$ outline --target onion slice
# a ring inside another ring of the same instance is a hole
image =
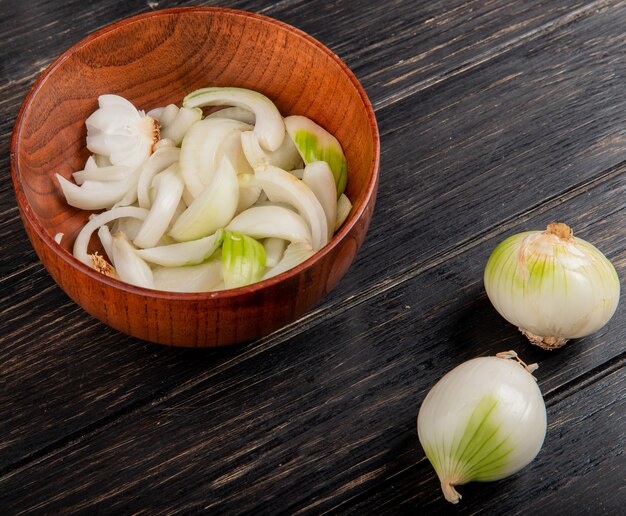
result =
[[[283,202],[295,207],[308,224],[311,230],[311,239],[312,247],[316,251],[322,248],[328,241],[328,231],[325,213],[318,199],[309,187],[290,173],[275,167],[270,166],[265,169],[255,171],[255,176],[271,202]]]
[[[317,161],[307,165],[304,170],[302,180],[313,192],[319,201],[323,209],[326,216],[327,223],[328,241],[332,238],[337,217],[337,206],[336,189],[333,175],[331,170],[327,163],[322,161]]]
[[[348,217],[352,208],[352,204],[349,199],[345,194],[341,194],[337,202],[337,216],[334,228],[334,231],[337,231],[343,224]]]
[[[181,267],[156,267],[153,269],[154,289],[173,292],[204,292],[217,290],[219,285],[223,283],[222,266],[220,259],[212,259],[201,264]]]
[[[268,205],[266,206],[254,206],[244,211],[232,219],[226,227],[227,230],[243,233],[257,239],[267,238],[271,237],[283,239],[289,241],[298,241],[303,240],[311,243],[311,233],[309,228],[303,218],[293,211],[285,207]]]
[[[141,208],[149,209],[151,205],[150,193],[149,192],[154,176],[158,173],[163,171],[178,161],[180,156],[180,150],[175,147],[164,147],[155,151],[146,162],[143,166],[138,180],[137,191],[138,203]]]
[[[194,240],[212,234],[218,229],[226,226],[235,213],[238,203],[239,192],[237,175],[230,160],[224,157],[211,183],[204,190],[178,218],[170,231],[170,236],[179,241]]]
[[[314,252],[309,243],[305,241],[296,241],[298,242],[293,242],[287,246],[282,258],[275,267],[267,270],[262,279],[267,279],[282,273],[296,266],[305,261],[312,256]]]
[[[176,163],[156,176],[153,182],[156,192],[156,196],[149,213],[137,235],[134,239],[134,244],[139,247],[146,248],[155,246],[165,233],[171,222],[181,199],[184,185],[179,173],[179,165]]]
[[[334,175],[338,198],[343,193],[347,180],[347,161],[340,143],[336,138],[322,127],[307,117],[295,115],[284,118],[286,129],[296,146],[306,165],[315,161],[327,161]]]
[[[73,253],[75,257],[84,263],[90,266],[92,265],[92,261],[87,251],[88,244],[92,233],[98,228],[115,220],[121,218],[129,217],[144,220],[148,215],[149,211],[138,207],[127,206],[112,209],[92,217],[83,227],[77,236],[73,248]]]
[[[198,107],[222,105],[236,106],[252,111],[255,115],[255,122],[254,130],[258,137],[261,145],[264,149],[272,151],[278,149],[282,143],[285,136],[285,124],[280,113],[272,101],[264,95],[258,92],[242,88],[228,87],[207,87],[195,91],[187,95],[182,102],[185,107]]]
[[[198,264],[210,258],[219,248],[223,240],[223,230],[219,229],[213,235],[196,240],[137,250],[137,254],[145,260],[152,263],[168,267],[188,266]]]
[[[67,203],[72,206],[85,210],[96,210],[112,208],[115,204],[124,198],[128,191],[135,187],[140,169],[135,169],[123,179],[112,181],[105,181],[85,180],[80,187],[59,174],[55,174]]]
[[[154,288],[153,276],[150,268],[145,261],[136,254],[135,249],[129,241],[127,236],[123,232],[118,232],[112,236],[111,247],[112,256],[110,256],[119,279],[130,284],[146,288]]]
[[[253,112],[243,108],[232,106],[233,107],[222,108],[206,116],[206,118],[225,118],[235,120],[254,126],[256,121],[255,115]]]
[[[161,137],[173,140],[176,146],[180,145],[185,135],[193,124],[202,119],[202,110],[198,108],[189,108],[183,107],[178,110],[177,114],[172,122],[161,130]]]
[[[207,118],[193,124],[183,139],[180,154],[180,160],[181,172],[187,189],[194,197],[198,197],[211,181],[224,156],[227,156],[235,168],[243,167],[242,163],[247,163],[241,147],[239,132],[251,129],[249,125],[233,120],[214,118]],[[248,170],[242,170],[242,172],[252,172],[248,166]],[[229,137],[235,138],[234,143]]]
[[[259,281],[263,274],[265,266],[265,249],[261,243],[247,235],[230,231],[225,231],[221,255],[224,281],[226,288],[235,288],[247,285]]]
[[[285,170],[290,170],[302,166],[302,160],[297,148],[291,138],[285,138],[279,148],[274,151],[267,151],[261,148],[255,131],[245,131],[241,133],[241,142],[243,151],[249,163],[254,170],[266,168],[267,166],[272,165]]]
[[[284,254],[285,250],[287,246],[287,241],[283,239],[272,237],[263,240],[262,243],[265,249],[266,255],[266,267],[270,268],[276,266],[282,258]]]

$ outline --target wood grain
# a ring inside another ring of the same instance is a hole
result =
[[[152,346],[107,328],[77,308],[42,269],[22,230],[8,178],[9,135],[20,103],[33,80],[56,55],[88,33],[123,16],[151,10],[149,2],[20,2],[0,0],[0,93],[0,168],[6,180],[0,184],[1,347],[0,508],[45,512],[64,507],[88,512],[200,510],[250,512],[432,513],[572,513],[579,514],[618,513],[623,503],[623,401],[624,298],[613,321],[599,333],[551,355],[528,346],[514,329],[501,320],[485,299],[479,278],[490,249],[505,235],[559,219],[569,221],[579,235],[597,244],[614,262],[623,281],[625,271],[624,67],[624,4],[618,1],[319,2],[300,0],[219,2],[222,6],[243,8],[273,16],[307,31],[340,55],[356,73],[375,104],[383,138],[380,194],[370,233],[350,272],[318,308],[278,333],[235,349],[198,353]],[[546,445],[529,470],[501,483],[464,485],[462,505],[455,509],[441,501],[435,477],[417,444],[414,427],[418,404],[436,378],[463,359],[512,347],[541,364],[537,377],[548,402],[551,425]],[[159,1],[159,8],[187,3]]]

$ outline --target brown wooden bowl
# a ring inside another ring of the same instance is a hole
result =
[[[36,252],[53,278],[77,304],[106,324],[143,340],[180,346],[203,347],[238,343],[263,336],[296,319],[319,302],[344,276],[363,241],[374,207],[378,180],[379,138],[373,108],[356,78],[338,57],[310,36],[284,23],[259,15],[227,9],[193,7],[162,10],[136,16],[108,26],[77,43],[52,63],[32,87],[22,106],[15,125],[11,147],[12,178],[23,223]],[[99,94],[114,93],[126,97],[140,109],[181,102],[185,94],[208,85],[244,87],[260,91],[273,100],[284,115],[301,114],[310,117],[335,135],[343,146],[350,167],[346,192],[354,206],[349,218],[330,243],[303,264],[276,277],[245,287],[213,293],[190,294],[170,293],[136,287],[102,275],[72,257],[71,250],[75,237],[90,213],[67,206],[54,177],[55,172],[69,178],[72,172],[82,169],[87,157],[85,120],[96,108]],[[65,233],[60,246],[53,238],[58,232]]]

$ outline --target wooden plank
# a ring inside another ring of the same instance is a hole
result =
[[[596,480],[614,463],[616,425],[608,433],[601,423],[612,413],[620,414],[623,393],[613,374],[624,345],[620,338],[626,330],[624,298],[612,322],[595,336],[571,343],[559,352],[546,352],[530,346],[516,330],[500,318],[484,296],[481,274],[487,257],[503,235],[497,233],[458,255],[427,268],[393,288],[323,321],[323,332],[316,326],[269,350],[260,357],[251,357],[214,374],[199,374],[195,383],[129,413],[0,478],[0,503],[11,510],[124,511],[148,510],[193,512],[203,509],[219,512],[320,512],[390,479],[403,478],[406,472],[426,485],[416,487],[415,497],[427,496],[430,504],[441,504],[433,476],[422,459],[416,439],[415,420],[420,400],[443,373],[466,359],[514,348],[529,362],[539,361],[538,382],[551,406],[551,434],[543,453],[551,462],[536,461],[525,480],[496,485],[495,511],[508,491],[507,507],[521,507],[529,494],[556,486],[565,503],[572,488],[560,461],[574,461],[575,470]],[[613,260],[620,275],[626,274],[626,234],[612,234],[610,229],[624,226],[626,212],[614,210],[626,192],[621,168],[611,178],[551,209],[539,209],[507,228],[507,234],[565,217]],[[580,453],[558,454],[572,442],[583,442],[595,467],[584,466]],[[468,486],[464,495],[485,501],[492,486]],[[589,415],[589,405],[601,411]],[[197,355],[186,362],[192,368]],[[598,400],[607,401],[604,410]]]
[[[184,390],[250,358],[260,355],[309,329],[328,324],[328,320],[358,306],[404,282],[410,281],[425,267],[440,266],[446,256],[460,252],[487,234],[496,236],[501,220],[512,220],[529,207],[555,206],[566,191],[578,185],[593,185],[607,167],[624,159],[623,127],[619,118],[624,99],[617,95],[622,84],[615,75],[616,57],[623,48],[620,25],[612,22],[623,10],[610,13],[602,12],[519,50],[505,59],[474,70],[407,101],[386,108],[379,113],[384,136],[382,178],[377,212],[369,238],[356,263],[337,290],[315,311],[291,327],[256,343],[234,349],[206,352],[200,360],[191,352],[150,346],[103,327],[74,307],[33,260],[8,264],[8,257],[17,256],[29,247],[14,220],[2,230],[22,237],[3,240],[3,284],[10,295],[0,301],[3,336],[10,344],[0,349],[0,371],[7,382],[0,401],[9,414],[0,424],[5,439],[0,447],[0,462],[8,468],[19,466],[172,390]],[[36,419],[21,407],[43,407]],[[449,138],[460,131],[474,136],[464,141]],[[579,66],[586,68],[589,84],[579,81]],[[511,80],[512,67],[531,71]],[[623,197],[611,200],[610,209],[623,208]],[[558,49],[563,66],[554,66],[553,55]],[[408,122],[417,120],[421,135]],[[601,48],[615,51],[598,57]],[[407,143],[415,141],[416,148],[408,148]],[[420,168],[412,173],[415,162]]]

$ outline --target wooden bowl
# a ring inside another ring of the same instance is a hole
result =
[[[15,125],[11,147],[12,176],[22,220],[35,251],[55,281],[78,304],[101,321],[121,331],[152,342],[191,347],[203,347],[238,343],[263,336],[296,319],[319,302],[344,276],[363,241],[374,208],[378,178],[379,138],[373,109],[362,87],[346,65],[326,47],[297,29],[267,17],[234,10],[211,8],[177,8],[142,14],[108,26],[77,43],[52,63],[32,87],[22,106]],[[192,294],[169,293],[136,287],[105,276],[79,262],[71,254],[72,243],[90,213],[67,206],[54,177],[55,171],[69,178],[72,172],[82,169],[89,154],[85,146],[85,120],[96,108],[99,94],[114,93],[126,97],[141,110],[181,101],[185,94],[208,85],[244,87],[260,91],[273,100],[284,115],[301,114],[310,117],[335,135],[343,146],[350,167],[346,192],[354,207],[348,219],[329,244],[300,266],[266,281],[241,288],[212,293]],[[56,233],[64,233],[61,246],[53,240]]]

